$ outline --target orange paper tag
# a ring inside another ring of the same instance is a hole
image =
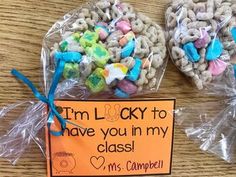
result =
[[[84,130],[69,124],[63,136],[57,137],[47,134],[47,148],[49,157],[48,162],[48,176],[52,177],[59,176],[117,176],[140,175],[147,175],[170,174],[171,170],[174,124],[174,116],[175,100],[167,99],[163,100],[148,100],[108,101],[55,101],[62,116],[72,122],[83,127]]]

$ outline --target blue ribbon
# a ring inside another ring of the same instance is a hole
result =
[[[53,77],[52,83],[47,98],[39,92],[31,81],[22,74],[16,70],[14,69],[12,69],[11,73],[18,79],[25,83],[32,91],[35,97],[41,101],[47,104],[49,109],[48,120],[47,125],[51,134],[55,136],[59,136],[63,135],[66,128],[66,124],[68,123],[83,129],[83,128],[69,121],[64,119],[58,112],[54,103],[55,100],[54,95],[58,84],[62,76],[65,65],[65,64],[67,61],[65,58],[61,57],[60,59],[56,60],[57,64],[57,66],[54,74]],[[56,117],[59,122],[61,126],[61,131],[52,131],[51,128],[51,124],[54,123],[54,117]]]

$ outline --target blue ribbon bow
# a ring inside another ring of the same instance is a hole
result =
[[[63,135],[66,128],[66,124],[68,123],[83,129],[83,128],[69,121],[64,119],[58,112],[54,103],[55,99],[54,97],[57,86],[62,76],[65,66],[66,62],[80,62],[82,56],[78,53],[70,52],[66,53],[62,53],[58,52],[55,56],[55,59],[57,63],[57,66],[54,74],[53,77],[52,83],[48,94],[48,97],[46,97],[39,92],[31,81],[21,73],[14,69],[12,69],[11,73],[18,79],[25,83],[32,91],[35,97],[48,105],[49,111],[47,125],[51,134],[55,136],[59,136]],[[59,122],[61,126],[61,131],[52,131],[51,128],[51,124],[54,123],[54,117],[56,117]],[[68,57],[69,58],[71,59],[69,61]]]

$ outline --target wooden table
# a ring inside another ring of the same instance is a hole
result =
[[[69,0],[65,1],[61,0],[1,0],[0,3],[0,89],[0,105],[1,107],[10,103],[14,103],[18,101],[33,99],[31,91],[21,83],[17,81],[11,76],[10,71],[13,67],[19,70],[40,86],[40,55],[41,45],[43,37],[47,31],[57,19],[70,10],[81,5],[86,0]],[[174,148],[172,176],[210,176],[236,176],[236,166],[227,163],[210,154],[206,154],[199,150],[198,146],[188,139],[180,129],[176,126]],[[177,97],[177,106],[191,104],[193,101],[199,104],[204,101],[213,100],[215,98],[210,98],[200,93],[192,87],[184,76],[169,62],[168,68],[163,81],[161,85],[159,94],[149,95],[155,97]],[[13,176],[17,177],[30,176],[46,176],[46,162],[39,149],[33,144],[20,160],[16,166],[11,166],[6,160],[0,159],[0,176]],[[140,0],[126,0],[141,11],[146,13],[160,24],[164,25],[164,14],[166,5],[170,1],[164,0],[148,0],[144,1]],[[5,128],[8,121],[5,121],[0,127]]]

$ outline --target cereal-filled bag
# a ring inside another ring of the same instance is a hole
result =
[[[168,46],[171,57],[174,63],[180,70],[183,73],[190,78],[190,79],[196,86],[200,90],[210,85],[214,85],[210,88],[216,89],[215,85],[224,87],[226,85],[232,86],[234,82],[234,76],[233,65],[232,65],[236,48],[235,47],[236,32],[235,25],[235,17],[232,16],[235,14],[235,5],[232,4],[231,0],[173,0],[166,12],[166,27],[168,35]]]
[[[79,82],[79,90],[83,92],[87,96],[92,96],[96,98],[112,97],[127,98],[135,95],[157,91],[165,69],[166,63],[166,52],[164,32],[160,26],[145,15],[135,11],[133,7],[129,4],[121,2],[118,0],[98,0],[88,4],[67,14],[50,29],[45,38],[42,53],[42,57],[44,73],[44,81],[47,93],[52,82],[52,76],[58,67],[58,61],[65,62],[63,68],[63,76],[61,81],[74,80]],[[72,95],[76,95],[75,91]]]
[[[46,35],[43,41],[41,60],[42,60],[44,93],[40,93],[31,81],[15,69],[12,70],[12,74],[30,88],[35,96],[39,101],[28,101],[16,104],[10,105],[0,109],[0,119],[7,118],[14,114],[17,121],[13,122],[4,136],[0,136],[0,156],[15,164],[33,140],[45,154],[45,146],[44,138],[38,135],[43,134],[46,125],[49,133],[54,136],[61,136],[67,128],[68,124],[80,129],[84,129],[84,127],[78,123],[74,123],[64,118],[60,114],[60,110],[56,105],[55,100],[75,100],[121,98],[127,98],[138,95],[157,91],[161,82],[167,64],[166,53],[166,43],[164,33],[161,27],[147,16],[138,12],[129,4],[116,0],[94,0],[68,13],[62,18],[56,22]],[[21,112],[16,112],[16,108],[21,110]]]
[[[218,96],[212,101],[210,97],[199,102],[195,100],[191,100],[190,106],[184,105],[176,110],[176,121],[184,131],[189,138],[199,145],[199,149],[213,154],[221,158],[230,163],[235,163],[236,159],[235,153],[236,151],[236,126],[235,122],[236,118],[236,103],[235,99],[236,92],[235,87],[236,65],[236,5],[230,0],[173,0],[166,12],[166,26],[168,37],[167,45],[173,62],[194,84],[200,90],[204,89],[213,94]],[[224,99],[226,95],[228,98]]]

